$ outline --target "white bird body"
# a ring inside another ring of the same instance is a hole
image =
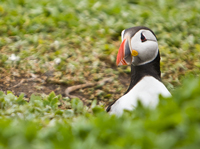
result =
[[[162,95],[163,97],[167,97],[171,96],[170,92],[168,90],[164,85],[163,83],[151,76],[146,76],[140,80],[131,90],[120,98],[111,106],[111,111],[108,113],[113,114],[117,114],[115,115],[120,116],[123,112],[125,110],[133,110],[137,105],[137,101],[140,100],[141,102],[145,107],[154,108],[156,107],[159,101],[159,95]]]

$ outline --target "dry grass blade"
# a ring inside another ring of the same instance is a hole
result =
[[[65,91],[65,95],[70,98],[76,98],[76,96],[70,95],[71,92],[84,88],[91,87],[96,85],[100,85],[100,86],[104,85],[104,84],[112,81],[114,79],[110,78],[104,78],[104,79],[94,83],[88,83],[77,85],[72,86],[68,87]]]
[[[18,87],[24,83],[24,82],[33,81],[42,82],[40,83],[44,82],[42,79],[38,78],[30,78],[26,79],[23,79],[17,84],[10,88],[14,88]]]

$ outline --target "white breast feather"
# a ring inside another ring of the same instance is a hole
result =
[[[141,79],[129,92],[117,100],[111,107],[110,114],[115,114],[118,116],[120,116],[123,112],[124,109],[129,110],[133,110],[137,105],[137,100],[140,100],[142,104],[146,107],[154,108],[157,106],[159,99],[159,95],[160,93],[163,97],[167,97],[171,96],[170,92],[168,90],[164,85],[164,84],[153,77],[149,76],[147,76]]]

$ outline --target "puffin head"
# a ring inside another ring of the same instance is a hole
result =
[[[132,64],[136,66],[146,64],[154,60],[158,54],[159,53],[158,49],[158,45],[156,37],[152,30],[149,29],[149,28],[141,26],[137,26],[139,27],[134,27],[123,30],[121,34],[122,42],[119,49],[116,62],[117,65],[127,65]]]

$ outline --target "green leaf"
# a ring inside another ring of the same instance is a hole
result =
[[[83,111],[83,102],[79,99],[77,98],[73,98],[71,101],[72,110],[73,108],[76,114],[77,113],[78,115],[78,113],[82,113]]]
[[[20,105],[26,104],[28,102],[24,100],[24,93],[23,93],[21,94],[20,95],[17,99],[17,103]]]

